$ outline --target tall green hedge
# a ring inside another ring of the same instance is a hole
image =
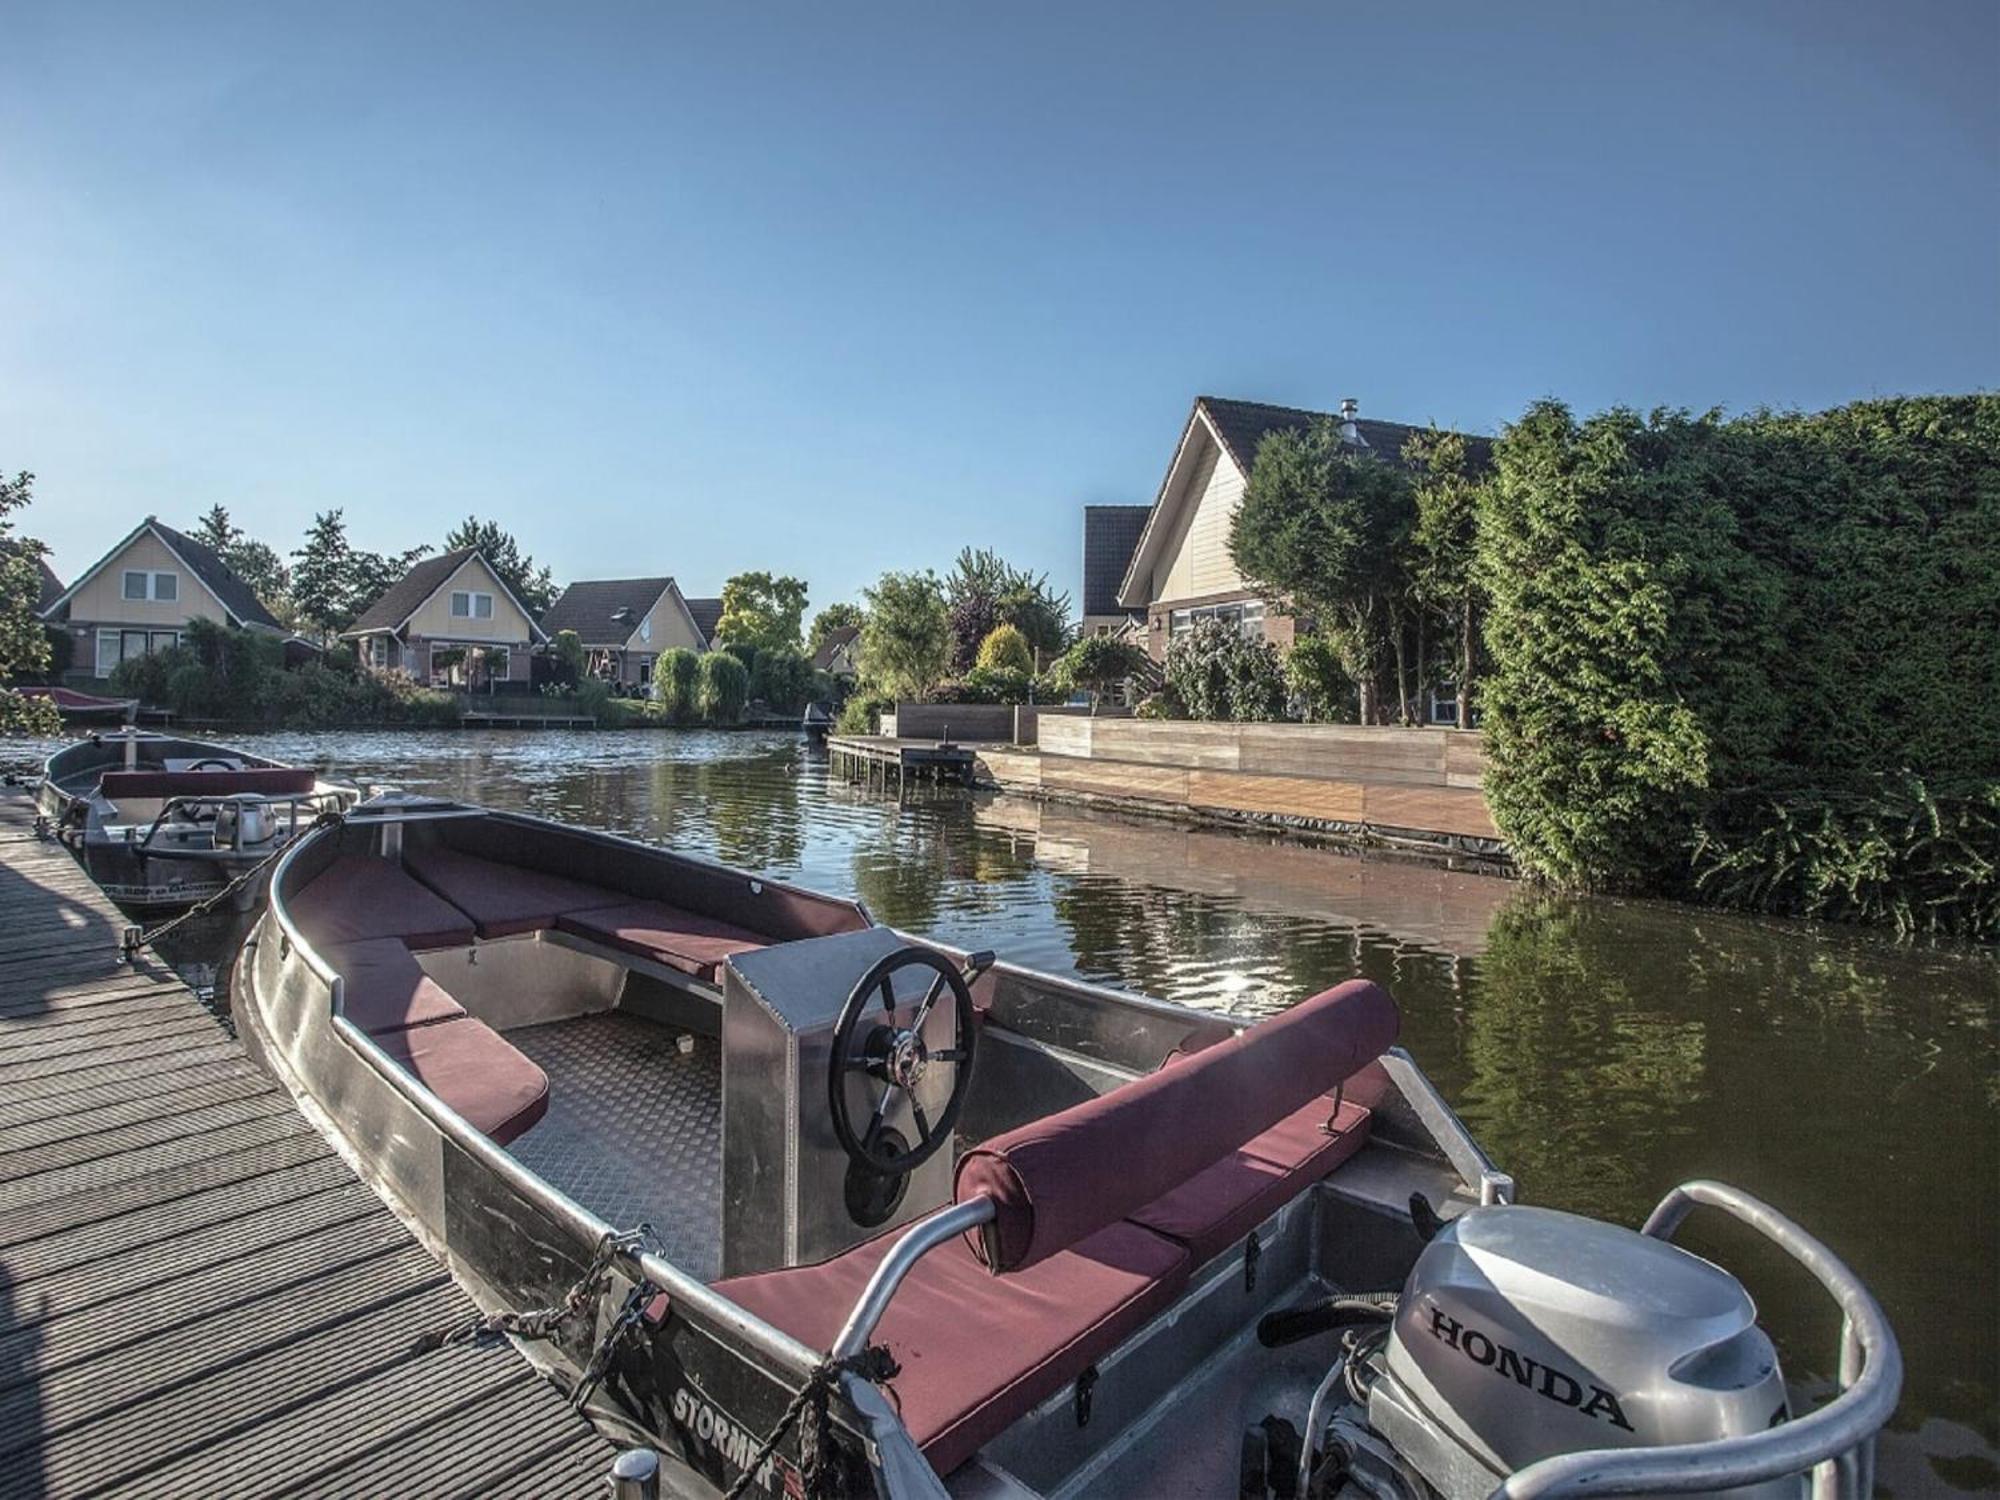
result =
[[[1883,918],[1907,927],[2000,934],[2000,396],[1876,400],[1814,415],[1759,413],[1739,419],[1617,409],[1581,422],[1555,401],[1535,405],[1498,443],[1499,477],[1479,516],[1479,569],[1491,601],[1485,633],[1494,664],[1485,699],[1490,804],[1522,866],[1570,885],[1703,896],[1767,909]]]

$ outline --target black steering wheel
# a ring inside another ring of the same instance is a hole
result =
[[[831,1041],[828,1094],[831,1120],[840,1145],[857,1166],[887,1178],[913,1171],[950,1140],[970,1083],[977,1040],[976,1020],[969,982],[993,961],[992,954],[974,954],[962,968],[938,951],[912,944],[882,957],[859,979],[842,1007]],[[893,976],[909,968],[929,969],[934,976],[908,1026],[897,1024]],[[922,1038],[932,1011],[947,989],[951,992],[956,1013],[957,1046],[930,1050]],[[947,1104],[934,1122],[917,1098],[917,1086],[936,1064],[949,1064],[955,1072]],[[883,1088],[863,1131],[856,1133],[850,1113],[848,1079],[856,1071],[880,1082]],[[918,1139],[913,1145],[899,1151],[900,1133],[884,1129],[892,1105],[899,1092],[907,1097]],[[862,1019],[873,998],[880,998],[883,1020],[864,1027]]]
[[[236,765],[230,760],[216,757],[210,757],[197,760],[189,764],[185,769],[191,772],[209,769],[228,770],[238,769]]]

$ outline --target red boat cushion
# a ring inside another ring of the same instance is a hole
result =
[[[995,1202],[998,1271],[1016,1271],[1054,1254],[1160,1198],[1351,1076],[1392,1044],[1399,1028],[1396,1007],[1386,992],[1367,980],[1353,980],[1140,1079],[996,1137],[960,1158],[954,1195],[961,1201],[983,1195]]]
[[[454,1019],[467,1013],[440,985],[428,978],[411,952],[400,940],[386,938],[335,946],[321,954],[343,978],[344,1014],[361,1030],[378,1036],[407,1027]]]
[[[1189,1279],[1187,1250],[1131,1224],[1117,1224],[1017,1275],[996,1279],[956,1239],[920,1258],[892,1299],[875,1334],[903,1367],[893,1386],[903,1420],[939,1475],[955,1469],[1015,1421],[1111,1351],[1182,1290]],[[872,1240],[827,1263],[723,1280],[714,1289],[815,1349],[828,1348],[880,1260],[901,1236],[899,1230]]]
[[[1244,1239],[1256,1226],[1352,1156],[1366,1142],[1371,1115],[1364,1106],[1343,1102],[1335,1115],[1332,1096],[1322,1096],[1131,1215],[1131,1221],[1188,1247],[1195,1265],[1203,1265]],[[1325,1127],[1333,1113],[1332,1130]]]
[[[484,1023],[468,1015],[387,1033],[377,1043],[420,1083],[495,1142],[504,1146],[542,1118],[547,1108],[549,1081],[542,1069]]]
[[[471,943],[475,934],[470,918],[420,884],[391,861],[369,855],[344,853],[289,900],[288,905],[301,930],[316,948],[383,938],[398,938],[411,948],[451,947]]]
[[[105,772],[100,779],[101,790],[109,799],[212,795],[223,796],[239,793],[284,796],[312,792],[318,775],[312,767],[270,767],[193,771],[117,770]]]
[[[633,899],[627,894],[437,846],[405,850],[404,867],[424,884],[471,917],[481,938],[493,939],[551,928],[563,912],[628,903]]]
[[[740,927],[662,903],[644,900],[595,909],[562,913],[556,924],[560,930],[615,946],[710,983],[717,982],[721,964],[734,954],[767,946],[765,939]]]

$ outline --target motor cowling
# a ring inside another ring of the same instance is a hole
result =
[[[1425,1248],[1405,1285],[1381,1372],[1369,1395],[1369,1422],[1444,1495],[1485,1494],[1499,1478],[1549,1456],[1576,1451],[1698,1442],[1759,1431],[1786,1419],[1787,1405],[1779,1363],[1744,1287],[1724,1270],[1669,1243],[1608,1224],[1546,1209],[1505,1206],[1472,1210],[1445,1227]],[[1796,1494],[1796,1481],[1784,1481],[1768,1494]]]

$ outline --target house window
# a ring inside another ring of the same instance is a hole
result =
[[[451,594],[450,612],[454,618],[491,619],[493,614],[493,596],[489,593],[466,591],[456,591]]]
[[[180,643],[182,633],[174,630],[100,629],[96,637],[96,676],[107,678],[121,661],[135,659],[171,649]]]
[[[386,669],[388,662],[388,642],[385,636],[377,635],[369,638],[369,664],[379,669]]]
[[[172,572],[155,572],[144,570],[125,570],[122,575],[122,597],[129,601],[143,601],[176,602],[178,595],[178,576]]]
[[[1217,619],[1236,628],[1251,639],[1263,639],[1266,607],[1262,600],[1254,600],[1172,610],[1169,620],[1168,634],[1170,639],[1187,631],[1194,622],[1206,619]]]
[[[647,686],[651,680],[653,665],[651,660],[640,662],[638,677],[639,686]]]

